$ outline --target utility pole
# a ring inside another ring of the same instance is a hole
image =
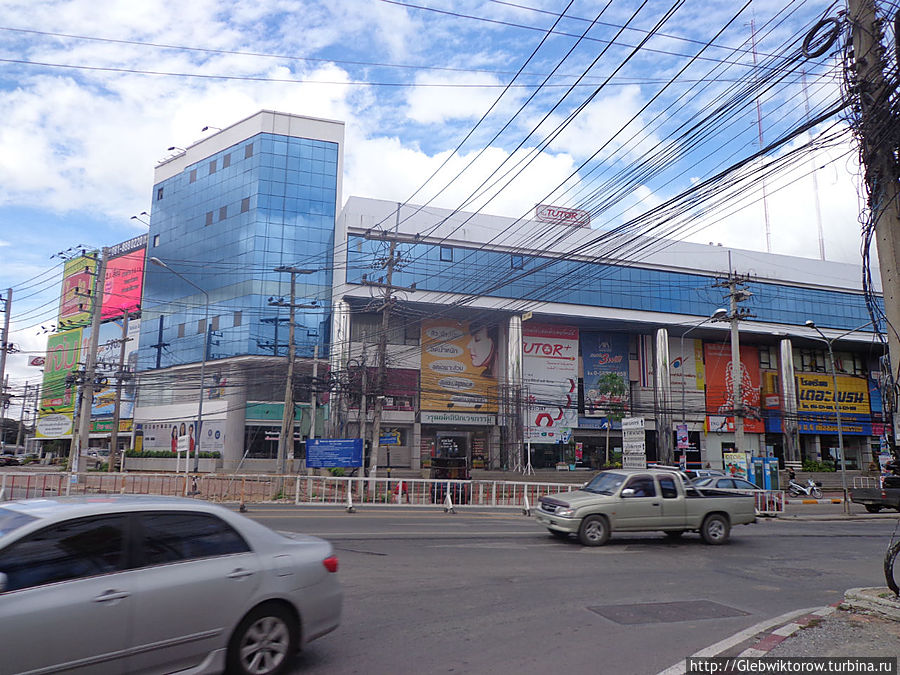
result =
[[[310,389],[310,407],[311,413],[310,424],[309,439],[315,439],[316,435],[317,396],[318,378],[318,367],[319,345],[315,344],[314,349],[312,372],[312,386]]]
[[[361,380],[361,395],[359,413],[359,431],[360,437],[363,441],[364,453],[367,437],[367,419],[368,411],[367,407],[368,395],[368,376],[367,353],[367,343],[364,336],[362,357]]]
[[[392,306],[395,301],[394,292],[399,291],[415,292],[415,284],[408,287],[393,286],[393,271],[398,268],[401,262],[396,255],[397,239],[390,239],[388,256],[380,261],[379,266],[386,271],[384,277],[373,280],[368,279],[366,274],[362,278],[362,284],[382,289],[383,297],[379,310],[381,314],[382,321],[376,355],[376,368],[375,397],[373,417],[372,447],[370,457],[369,476],[375,478],[377,473],[378,451],[380,444],[381,424],[383,412],[387,357],[387,340]],[[370,233],[370,238],[384,238]]]
[[[900,264],[900,182],[894,156],[897,122],[891,111],[891,97],[895,86],[886,82],[882,27],[883,21],[876,16],[875,0],[848,0],[849,17],[851,28],[855,63],[849,68],[859,105],[860,121],[856,132],[860,140],[866,180],[869,190],[869,204],[874,225],[887,323],[886,327],[892,375],[890,402],[894,411],[892,422],[895,440],[898,432],[898,416],[896,402],[898,375],[900,371]]]
[[[93,404],[94,388],[96,373],[96,359],[99,343],[99,337],[102,309],[104,275],[110,249],[103,247],[98,264],[95,265],[93,290],[91,294],[91,334],[88,352],[85,359],[85,369],[83,382],[81,390],[81,408],[79,412],[78,424],[73,433],[73,441],[71,445],[68,466],[69,470],[74,473],[78,472],[82,445],[89,445],[91,414]]]
[[[120,341],[118,368],[115,376],[117,381],[116,386],[114,408],[113,425],[110,437],[110,450],[108,462],[108,472],[116,471],[118,450],[118,435],[120,419],[122,390],[123,386],[123,381],[129,377],[125,372],[125,367],[126,347],[129,340],[128,336],[129,313],[126,309],[123,315],[122,333]]]
[[[742,378],[743,372],[740,357],[739,320],[753,316],[748,310],[739,308],[739,303],[747,300],[752,295],[745,287],[750,277],[732,272],[729,251],[729,274],[727,280],[716,283],[714,287],[723,287],[729,289],[726,297],[729,301],[730,310],[728,316],[722,319],[731,323],[731,367],[733,410],[735,441],[735,451],[746,452],[743,421],[744,415]]]
[[[10,351],[9,336],[9,330],[13,289],[8,287],[4,300],[4,316],[2,336],[0,336],[0,409],[5,408],[6,400],[5,381],[5,373],[7,353]]]
[[[283,476],[286,472],[287,453],[289,447],[293,457],[294,439],[294,402],[293,397],[295,349],[295,310],[299,308],[313,309],[319,306],[315,304],[299,304],[295,303],[296,295],[296,275],[301,274],[312,274],[316,271],[285,266],[279,266],[273,271],[290,274],[290,299],[287,303],[282,299],[275,300],[270,297],[269,306],[289,307],[289,335],[287,376],[285,390],[283,418],[277,453],[278,473]]]
[[[16,451],[21,446],[23,433],[24,421],[29,388],[29,383],[26,381],[25,383],[19,422],[16,440]]]

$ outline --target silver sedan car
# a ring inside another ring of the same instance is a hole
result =
[[[132,496],[101,496],[24,500],[0,504],[0,674],[61,672],[93,675],[145,673],[227,673],[271,675],[285,671],[298,648],[338,627],[343,595],[336,574],[338,563],[329,542],[306,535],[284,536],[225,508],[191,499]]]

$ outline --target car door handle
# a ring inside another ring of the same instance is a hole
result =
[[[98,596],[94,598],[94,602],[105,602],[123,599],[128,597],[131,595],[126,592],[118,592],[113,590],[109,590]]]
[[[654,506],[659,506],[660,504],[659,502],[655,502],[651,504]]]
[[[253,575],[254,573],[253,571],[239,568],[232,572],[227,575],[228,577],[233,579],[245,577]]]

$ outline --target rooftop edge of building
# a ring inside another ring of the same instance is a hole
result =
[[[345,123],[340,121],[268,110],[261,110],[188,145],[182,152],[157,164],[154,170],[154,185],[184,171],[186,167],[260,133],[269,133],[301,138],[309,138],[337,143],[343,145]]]

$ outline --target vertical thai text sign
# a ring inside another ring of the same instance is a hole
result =
[[[646,451],[644,419],[641,417],[629,417],[622,419],[623,447],[623,468],[634,468],[641,469],[646,468]]]

